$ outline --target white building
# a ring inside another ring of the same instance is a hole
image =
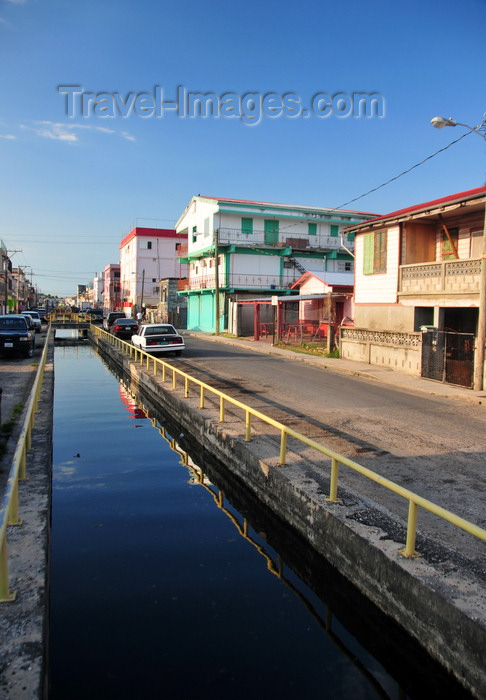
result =
[[[179,262],[179,247],[187,241],[187,236],[170,229],[135,227],[130,232],[122,241],[120,245],[120,276],[122,305],[127,315],[134,315],[139,309],[157,305],[159,301],[159,281],[164,278],[180,278],[186,275],[186,265]]]
[[[326,273],[348,272],[352,277],[354,264],[352,253],[354,235],[341,237],[341,231],[352,224],[364,221],[372,217],[369,213],[233,199],[197,196],[192,198],[176,225],[177,232],[187,235],[187,249],[181,259],[190,266],[186,292],[188,296],[188,328],[212,331],[216,326],[215,317],[219,310],[219,329],[228,328],[230,303],[265,295],[279,295],[290,294],[293,283],[306,271],[311,270],[325,278]]]

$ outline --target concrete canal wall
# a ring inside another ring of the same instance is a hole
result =
[[[484,585],[442,552],[437,556],[437,546],[429,548],[425,539],[421,540],[421,558],[404,559],[397,552],[403,545],[403,526],[391,514],[355,493],[340,493],[344,501],[339,504],[327,503],[329,465],[324,462],[317,464],[289,451],[288,464],[278,467],[278,440],[265,428],[263,434],[253,434],[251,442],[245,442],[243,422],[232,414],[223,424],[218,422],[219,410],[217,406],[199,409],[199,399],[185,398],[182,386],[174,390],[171,381],[165,382],[97,336],[91,339],[100,352],[116,364],[139,390],[166,410],[183,433],[190,435],[225,464],[255,495],[279,517],[290,525],[383,612],[397,623],[477,698],[486,698],[486,666],[483,653],[486,648],[486,594]]]

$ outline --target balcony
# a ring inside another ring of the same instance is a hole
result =
[[[300,234],[291,230],[290,231],[282,230],[275,234],[268,233],[262,230],[255,230],[251,233],[244,233],[241,229],[227,228],[224,227],[219,229],[219,244],[233,244],[250,246],[271,245],[277,247],[288,246],[299,249],[322,249],[335,250],[341,248],[341,236],[316,235]],[[346,246],[352,248],[355,243],[347,241]],[[277,241],[273,242],[271,240],[272,236],[277,237]]]
[[[481,259],[466,259],[460,260],[454,259],[450,260],[400,266],[398,295],[405,296],[456,294],[467,294],[474,295],[479,294]]]
[[[280,290],[288,289],[289,287],[297,277],[291,279],[285,278],[284,280],[278,275],[238,274],[221,274],[219,277],[219,286],[221,290],[232,289],[273,290],[271,289]],[[215,274],[209,275],[201,275],[195,276],[179,281],[178,286],[178,291],[192,290],[211,289],[215,289]]]

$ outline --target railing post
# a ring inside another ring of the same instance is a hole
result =
[[[284,427],[281,431],[281,438],[280,451],[279,464],[281,465],[285,465],[286,461],[287,439],[287,433]]]
[[[25,441],[22,446],[21,451],[19,470],[19,478],[22,479],[26,479],[26,446]]]
[[[415,550],[418,505],[412,500],[409,500],[409,507],[406,544],[405,548],[398,551],[401,555],[407,558],[416,557],[420,556]]]
[[[200,409],[204,409],[205,405],[205,393],[204,388],[201,384],[200,389],[200,398],[199,407]]]
[[[21,525],[23,522],[19,519],[18,508],[18,479],[15,477],[12,489],[11,494],[8,513],[8,526]]]
[[[330,489],[329,496],[326,500],[329,502],[340,502],[340,499],[337,498],[338,486],[339,463],[336,458],[331,458],[331,466]]]
[[[186,375],[184,385],[185,385],[184,392],[184,398],[188,398],[189,396],[189,379]]]
[[[16,596],[15,592],[10,592],[9,588],[8,573],[8,562],[7,549],[6,534],[0,544],[0,602],[10,602],[14,601]]]
[[[248,410],[244,413],[246,414],[245,419],[245,441],[250,441],[251,439],[251,414]]]
[[[220,405],[219,418],[219,422],[222,423],[224,422],[225,412],[225,404],[223,396],[220,396]]]
[[[174,369],[172,372],[172,388],[174,391],[177,387],[177,377],[176,372]]]

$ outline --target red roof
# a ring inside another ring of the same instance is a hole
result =
[[[173,229],[145,228],[147,227],[136,227],[120,242],[120,249],[135,237],[140,237],[142,236],[154,238],[171,238],[183,240],[187,239],[187,234],[178,233]]]
[[[474,198],[486,193],[486,186],[477,188],[458,193],[434,200],[395,211],[394,212],[371,219],[358,225],[354,225],[350,228],[366,227],[366,224],[387,219],[392,219],[423,210],[433,209],[441,206]]]

